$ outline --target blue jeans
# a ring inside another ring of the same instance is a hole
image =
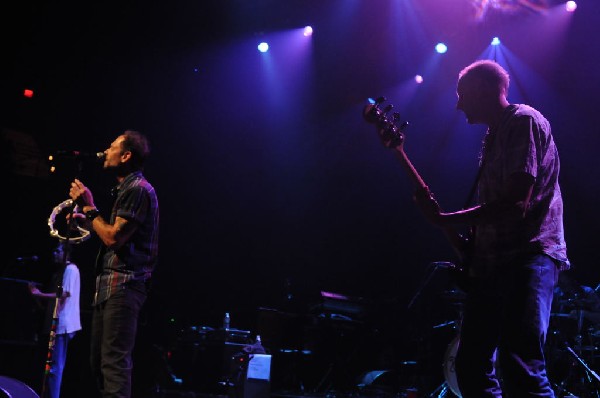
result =
[[[465,304],[460,332],[460,340],[455,363],[458,386],[463,398],[503,397],[555,397],[547,375],[544,348],[550,317],[554,288],[557,284],[559,271],[554,261],[546,255],[532,255],[504,264],[489,278],[471,280]]]
[[[132,389],[131,378],[133,365],[132,354],[136,337],[139,313],[147,295],[143,291],[128,286],[118,290],[106,301],[97,305],[93,309],[91,332],[91,368],[103,398],[130,398]]]
[[[54,335],[54,345],[52,353],[52,364],[47,375],[47,389],[49,398],[59,398],[63,372],[66,361],[68,345],[74,336],[75,332],[70,333],[58,334]]]

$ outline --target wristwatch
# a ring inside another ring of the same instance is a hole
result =
[[[92,221],[98,216],[100,215],[100,212],[96,209],[92,209],[84,213],[86,217],[87,220]]]

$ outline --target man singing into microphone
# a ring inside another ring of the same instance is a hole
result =
[[[128,130],[117,137],[105,151],[104,170],[114,174],[118,182],[115,191],[115,199],[109,219],[105,220],[95,206],[92,193],[78,178],[72,182],[69,195],[79,206],[85,215],[87,227],[95,232],[104,244],[97,258],[97,273],[91,330],[91,366],[103,398],[127,398],[131,397],[132,353],[134,347],[139,313],[146,298],[150,279],[157,263],[158,244],[159,207],[155,190],[142,173],[145,161],[150,151],[146,137],[136,131]]]

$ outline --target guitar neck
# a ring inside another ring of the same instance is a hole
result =
[[[408,173],[409,177],[413,183],[417,188],[423,188],[423,189],[427,188],[427,185],[417,171],[403,149],[402,148],[395,151],[396,155],[400,161],[402,165]]]
[[[417,189],[428,189],[428,187],[406,154],[403,148],[399,147],[395,152],[402,165],[406,170],[410,179]],[[441,227],[446,237],[452,246],[455,252],[462,261],[464,254],[465,241],[463,237],[460,233],[450,226],[443,226]]]
[[[363,116],[367,122],[375,124],[379,136],[386,148],[395,148],[394,152],[407,172],[408,176],[417,189],[425,190],[429,193],[428,187],[406,154],[403,148],[404,138],[403,129],[408,126],[408,122],[397,125],[399,118],[399,114],[395,113],[392,117],[388,117],[388,113],[392,108],[391,104],[382,110],[379,106],[386,98],[380,97],[374,100],[371,98],[363,110]],[[462,262],[464,259],[464,254],[467,242],[456,230],[449,226],[440,226],[452,247]]]

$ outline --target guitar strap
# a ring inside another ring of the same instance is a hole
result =
[[[505,108],[504,113],[500,121],[493,130],[488,127],[487,133],[485,137],[481,154],[481,160],[477,175],[465,203],[464,208],[468,208],[468,207],[473,201],[482,172],[486,157],[486,150],[491,146],[498,129],[515,113],[519,106],[515,104],[511,104]]]
[[[473,202],[478,186],[479,181],[481,177],[483,168],[485,161],[485,149],[491,142],[491,138],[489,128],[484,139],[484,143],[482,148],[479,167],[476,176],[466,200],[462,209],[467,209]],[[476,232],[476,225],[470,225],[467,229],[466,234],[463,236],[469,249],[468,251],[472,250]],[[459,277],[459,287],[466,291],[468,287],[467,283]],[[470,266],[463,260],[463,274],[467,274],[469,273],[465,270]]]
[[[488,127],[487,133],[484,138],[484,142],[481,154],[481,159],[477,174],[463,208],[464,209],[468,208],[472,204],[482,172],[485,163],[486,155],[485,157],[486,148],[490,147],[497,132],[498,131],[493,131]],[[504,114],[498,126],[498,127],[505,123],[506,120],[512,116],[518,107],[517,105],[511,104],[505,109]],[[474,226],[471,229],[472,234],[474,231]]]
[[[483,162],[482,162],[479,167],[474,181],[472,185],[471,189],[465,202],[463,208],[464,209],[468,208],[469,206],[472,202],[475,195],[480,177],[481,177]]]
[[[493,137],[488,129],[487,133],[484,139],[484,144],[482,149],[481,158],[480,164],[474,181],[472,185],[471,189],[465,202],[463,208],[464,209],[468,208],[472,203],[476,193],[478,184],[481,177],[482,172],[485,161],[485,150],[491,143]]]

